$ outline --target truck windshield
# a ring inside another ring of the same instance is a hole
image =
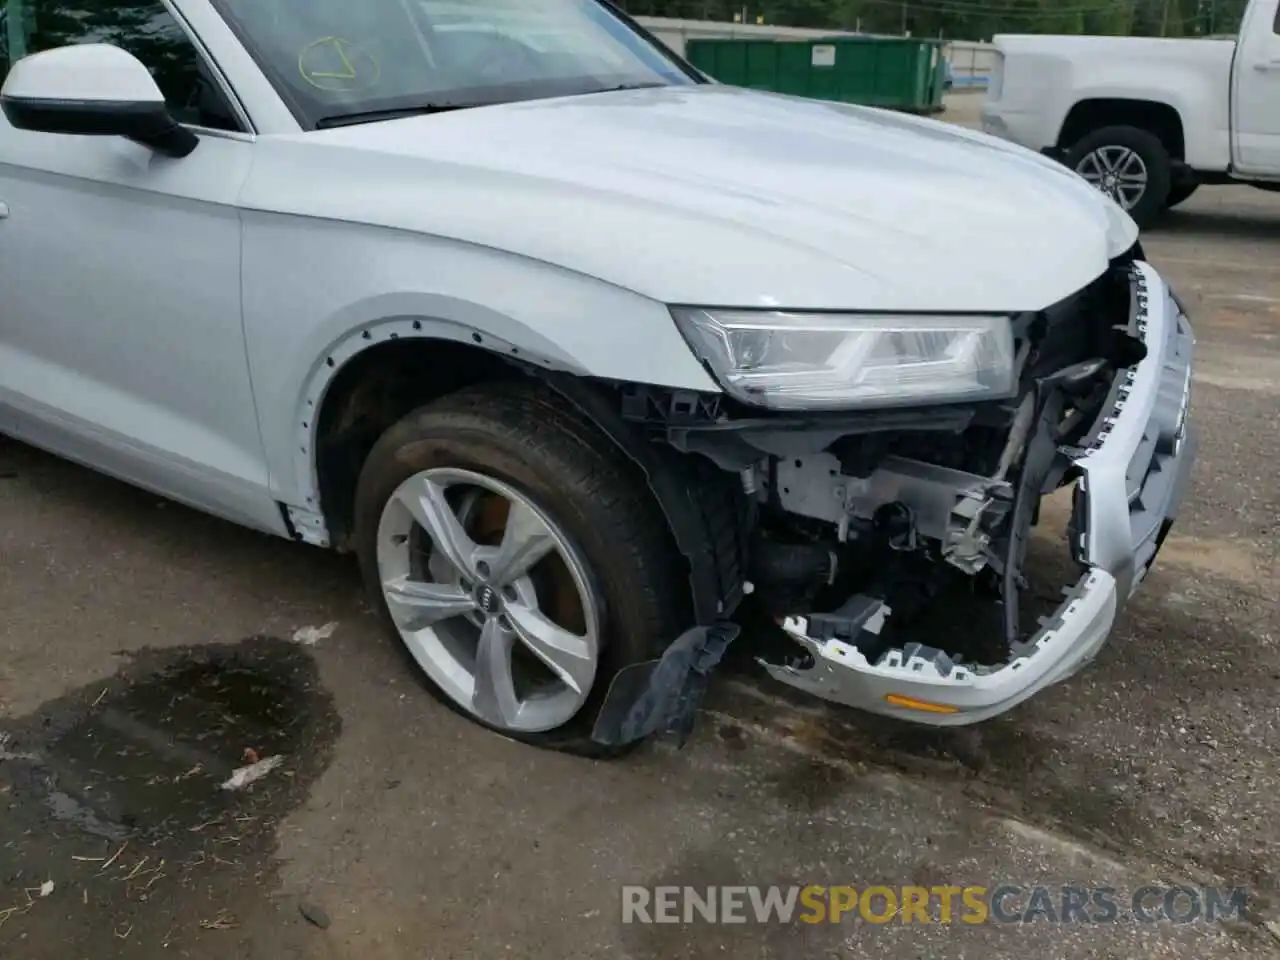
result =
[[[702,81],[694,71],[600,0],[241,0],[214,0],[223,15],[305,127],[367,122],[410,114],[636,87],[696,84]]]

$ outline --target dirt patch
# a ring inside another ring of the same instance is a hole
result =
[[[1033,532],[1034,537],[1060,539],[1065,535],[1065,529],[1070,519],[1074,489],[1074,483],[1057,490],[1041,499],[1039,521]]]
[[[311,783],[325,767],[341,726],[328,696],[320,689],[311,656],[294,644],[259,637],[229,646],[200,647],[140,656],[117,675],[46,705],[33,716],[0,725],[0,955],[28,958],[144,956],[169,951],[189,957],[235,954],[235,932],[272,886],[270,858],[278,822],[306,797]],[[244,769],[255,766],[262,778],[247,777]]]
[[[1280,394],[1280,382],[1272,378],[1258,377],[1231,371],[1216,371],[1211,366],[1204,370],[1198,370],[1193,377],[1194,383],[1215,387],[1221,389],[1270,394]]]
[[[1175,532],[1170,535],[1162,547],[1156,563],[1159,569],[1171,564],[1210,576],[1251,585],[1272,579],[1268,562],[1258,554],[1256,547],[1248,540],[1180,535]],[[1070,517],[1072,488],[1066,487],[1044,498],[1041,503],[1040,522],[1033,532],[1034,539],[1042,542],[1057,543],[1065,536],[1063,532]]]
[[[1253,545],[1246,541],[1171,534],[1162,548],[1158,561],[1162,565],[1170,564],[1192,569],[1211,576],[1248,584],[1252,584],[1271,579],[1264,562],[1257,554]]]
[[[1274,315],[1280,307],[1267,306],[1265,310],[1255,305],[1255,309],[1239,310],[1221,308],[1213,311],[1212,320],[1216,339],[1198,347],[1193,374],[1193,383],[1221,389],[1270,394],[1280,393],[1280,358],[1274,354],[1275,335],[1266,329],[1275,325]]]

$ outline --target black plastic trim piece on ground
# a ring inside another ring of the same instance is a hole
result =
[[[737,624],[725,621],[713,625],[693,627],[675,640],[659,659],[630,665],[616,675],[594,724],[592,740],[606,746],[623,746],[655,735],[672,734],[680,747],[684,745],[692,731],[698,708],[707,689],[711,673],[741,629]]]

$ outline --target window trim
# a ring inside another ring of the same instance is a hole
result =
[[[253,143],[259,138],[256,133],[241,131],[232,131],[223,129],[208,127],[197,124],[180,123],[179,125],[203,138],[211,137]]]
[[[708,78],[685,58],[678,54],[623,9],[617,0],[595,0],[599,5],[604,7],[614,16],[635,32],[648,41],[667,59],[683,73],[698,84],[708,84]]]
[[[242,129],[235,131],[228,131],[195,124],[180,124],[194,132],[226,134],[233,133],[256,138],[257,131],[248,112],[224,72],[203,41],[194,30],[182,12],[172,0],[160,0],[161,5],[165,8],[189,40],[197,57],[202,59]]]

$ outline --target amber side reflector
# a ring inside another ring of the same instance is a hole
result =
[[[948,705],[932,703],[894,694],[888,694],[884,699],[889,703],[899,707],[926,712],[945,714],[958,713],[958,708]]]

